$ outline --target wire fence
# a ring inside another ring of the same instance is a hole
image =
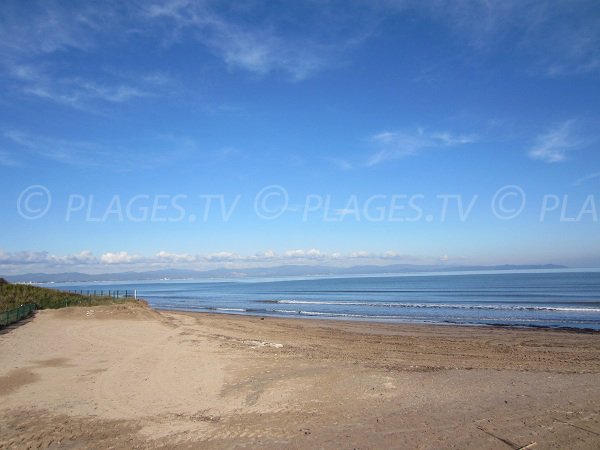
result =
[[[5,311],[0,313],[0,328],[7,326],[11,324],[29,316],[36,310],[36,306],[33,302],[28,304],[25,304],[13,309]]]
[[[94,306],[134,300],[138,300],[137,290],[85,290],[81,289],[75,290],[59,290],[20,285],[6,285],[0,286],[0,329],[31,315],[37,309],[54,309],[72,306]]]
[[[65,292],[82,295],[89,297],[100,297],[123,298],[137,298],[137,290],[66,290]]]
[[[74,295],[62,298],[46,297],[35,299],[35,303],[27,303],[15,308],[0,312],[0,329],[31,315],[36,309],[53,309],[72,306],[92,306],[102,304],[106,301],[137,299],[137,290],[69,290],[63,292]]]

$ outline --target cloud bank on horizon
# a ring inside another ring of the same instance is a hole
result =
[[[350,264],[363,252],[370,261],[403,260],[438,261],[439,255],[476,264],[541,263],[600,265],[597,213],[600,164],[600,10],[594,0],[519,1],[509,0],[287,1],[222,2],[210,0],[72,2],[6,0],[0,7],[0,205],[4,212],[0,245],[0,273],[16,273],[26,266],[41,269],[164,266],[206,267],[218,265],[325,261],[334,264]],[[176,222],[66,221],[61,199],[75,194],[106,203],[115,195],[218,195],[231,198],[270,185],[282,185],[294,199],[316,194],[333,197],[333,211],[349,219],[334,223],[321,220],[296,220],[288,213],[275,220],[262,220],[245,210],[229,221]],[[357,220],[356,208],[344,199],[399,195],[422,195],[425,210],[441,195],[457,194],[489,199],[500,186],[519,185],[528,195],[521,217],[508,223],[475,211],[469,220],[457,222],[432,220],[378,222]],[[54,201],[44,219],[25,221],[14,206],[22,190],[40,184],[52,191]],[[550,195],[560,199],[558,220],[541,222],[538,204]]]
[[[209,269],[221,267],[234,268],[263,267],[300,264],[346,265],[351,264],[390,264],[397,263],[414,264],[419,263],[423,264],[446,263],[450,260],[445,256],[427,259],[409,255],[403,255],[393,251],[388,251],[378,254],[362,251],[357,251],[344,254],[337,252],[329,253],[314,249],[295,249],[279,253],[269,250],[250,255],[242,255],[232,252],[220,252],[203,255],[196,255],[184,253],[178,254],[162,251],[150,256],[146,256],[124,252],[107,252],[98,256],[89,251],[66,255],[56,255],[41,251],[0,252],[0,265],[6,267],[19,267],[17,273],[51,269],[57,271],[87,270],[96,273],[103,270],[109,271],[155,269],[164,268]],[[458,257],[455,262],[461,262]]]

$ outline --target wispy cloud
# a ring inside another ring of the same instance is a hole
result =
[[[537,65],[550,77],[573,75],[600,74],[600,14],[598,14],[598,4],[593,0],[581,0],[575,3],[569,0],[555,2],[556,4],[540,2],[546,6],[545,15],[529,31],[529,36],[524,39],[524,44],[531,53],[535,53]]]
[[[271,13],[272,9],[262,2],[254,2],[252,10],[254,21],[249,22],[239,15],[239,8],[207,2],[195,2],[183,0],[171,0],[150,5],[145,10],[145,17],[152,21],[168,21],[173,28],[169,43],[175,43],[182,35],[190,36],[222,60],[231,68],[240,68],[259,75],[280,72],[296,81],[303,80],[322,70],[340,64],[339,55],[363,42],[372,32],[373,22],[365,16],[356,21],[327,4],[304,4],[303,8],[313,9],[314,19],[300,23],[293,19],[293,14],[285,14],[278,17]],[[296,5],[289,4],[293,10]]]
[[[119,103],[136,98],[147,97],[151,96],[152,94],[137,87],[125,85],[103,85],[90,81],[78,79],[72,80],[64,80],[57,86],[47,82],[43,82],[28,86],[23,89],[25,93],[40,97],[60,103],[76,106],[82,105],[91,100],[100,100],[113,103]]]
[[[599,179],[600,177],[600,172],[595,172],[597,173],[592,173],[585,176],[579,178],[572,183],[573,186],[580,186],[586,183],[595,179]]]
[[[101,6],[93,3],[70,5],[54,2],[28,2],[25,9],[22,3],[16,2],[0,11],[0,75],[4,75],[3,83],[9,86],[10,95],[25,95],[95,113],[94,104],[118,104],[136,99],[154,97],[172,91],[166,83],[170,78],[154,73],[140,73],[126,80],[100,62],[104,59],[89,58],[125,39],[137,27],[130,17],[133,8],[120,5],[116,2],[107,2]],[[85,65],[80,64],[83,54],[88,58]]]
[[[333,214],[334,216],[338,216],[341,220],[347,216],[353,216],[359,220],[360,220],[361,211],[360,209],[350,208],[342,208],[338,209],[334,209]]]
[[[133,100],[167,95],[172,85],[169,78],[159,73],[140,74],[135,81],[118,76],[108,71],[97,73],[95,80],[78,77],[62,76],[47,68],[37,67],[32,64],[16,65],[10,68],[10,72],[14,85],[22,94],[87,111],[93,111],[96,106],[104,104],[118,104]]]
[[[415,3],[411,5],[426,11],[433,18],[446,24],[455,35],[469,43],[477,52],[492,52],[507,45],[511,46],[515,56],[521,58],[532,72],[553,77],[578,74],[598,73],[600,69],[600,17],[596,0],[558,0],[550,2],[543,2],[532,0],[467,0],[463,1],[443,0]],[[406,2],[399,2],[402,9],[406,8]]]
[[[555,163],[565,161],[569,152],[581,146],[582,142],[574,137],[572,129],[574,124],[574,120],[569,120],[562,123],[558,126],[538,136],[536,140],[536,144],[529,150],[528,154],[530,158],[542,161],[548,163]]]
[[[115,15],[110,13],[111,8],[98,8],[91,4],[78,4],[76,8],[65,7],[57,2],[27,2],[26,18],[17,13],[25,11],[20,9],[24,4],[7,1],[0,15],[2,22],[0,29],[0,50],[5,55],[13,56],[50,54],[58,51],[77,50],[87,50],[93,47],[96,43],[95,39],[100,28],[109,28],[114,21]],[[27,26],[22,22],[27,19]]]
[[[0,150],[0,166],[11,167],[23,167],[24,163],[15,158],[11,153],[3,150]]]
[[[544,2],[529,0],[439,0],[419,2],[409,0],[369,2],[361,1],[346,2],[332,0],[324,2],[302,1],[287,3],[285,10],[274,7],[267,1],[256,0],[249,3],[181,0],[168,0],[148,2],[128,2],[106,1],[100,5],[93,2],[22,2],[6,0],[11,6],[0,10],[0,54],[6,66],[28,63],[66,65],[68,55],[96,54],[102,49],[127,45],[127,39],[134,36],[154,46],[158,43],[165,47],[196,42],[200,56],[206,49],[232,69],[240,69],[261,76],[278,73],[294,81],[304,80],[324,70],[344,65],[351,52],[379,32],[381,24],[394,15],[417,11],[432,20],[445,24],[448,30],[478,51],[491,51],[508,45],[535,70],[551,76],[600,72],[600,17],[595,0],[578,0],[575,8],[571,0]],[[84,87],[79,95],[118,100],[137,98],[135,91],[145,91],[137,85],[121,86],[116,79],[114,84]],[[29,90],[36,96],[67,102],[74,96],[54,86]]]
[[[447,132],[429,132],[421,128],[414,131],[398,131],[392,132],[388,131],[379,133],[372,136],[370,140],[377,150],[371,155],[366,164],[368,166],[374,166],[386,161],[393,160],[415,155],[426,150],[438,148],[462,146],[476,141],[475,136],[461,135],[457,135]]]
[[[61,139],[54,139],[30,134],[15,130],[10,130],[3,133],[4,137],[13,142],[22,151],[27,152],[36,156],[66,164],[82,166],[93,166],[100,165],[100,161],[110,157],[110,152],[99,144],[81,141],[72,141]]]
[[[336,168],[340,170],[347,171],[352,169],[355,167],[353,163],[346,159],[340,158],[327,158],[327,162],[328,161]]]
[[[168,0],[159,2],[131,3],[108,1],[100,5],[94,3],[32,2],[25,3],[16,1],[0,11],[0,83],[5,85],[9,96],[22,95],[94,113],[131,101],[176,95],[180,90],[172,79],[161,74],[139,73],[124,77],[105,66],[105,52],[117,52],[128,45],[127,39],[132,36],[154,47],[158,44],[167,50],[179,45],[194,46],[200,60],[208,51],[232,70],[239,69],[260,76],[278,74],[292,81],[304,80],[326,69],[344,64],[345,54],[369,38],[377,21],[373,8],[355,6],[351,13],[341,11],[337,5],[304,3],[300,5],[290,4],[287,8],[309,11],[314,20],[298,21],[293,13],[285,12],[274,13],[270,4],[260,1],[244,6],[207,1]],[[222,113],[221,106],[208,108]]]
[[[103,167],[118,171],[128,171],[134,169],[151,169],[160,167],[197,156],[202,150],[194,140],[185,137],[171,136],[157,136],[137,141],[94,142],[70,139],[62,139],[34,134],[18,130],[8,130],[0,134],[4,139],[6,145],[15,148],[12,152],[4,151],[0,152],[0,164],[3,156],[6,162],[12,161],[14,166],[24,165],[27,158],[41,158],[67,165],[83,167]],[[222,161],[224,157],[220,152],[205,151],[201,153],[205,161]]]

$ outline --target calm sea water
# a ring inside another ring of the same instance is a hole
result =
[[[284,317],[308,317],[395,322],[412,322],[560,327],[586,328],[600,330],[600,270],[590,272],[466,273],[371,277],[217,281],[169,281],[113,283],[55,284],[51,287],[67,290],[134,289],[155,308]]]

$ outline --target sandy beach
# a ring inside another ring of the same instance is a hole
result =
[[[0,448],[419,448],[551,448],[590,449],[600,447],[600,334],[561,331],[475,327],[382,324],[269,318],[154,311],[140,304],[39,311],[34,318],[0,332]]]

